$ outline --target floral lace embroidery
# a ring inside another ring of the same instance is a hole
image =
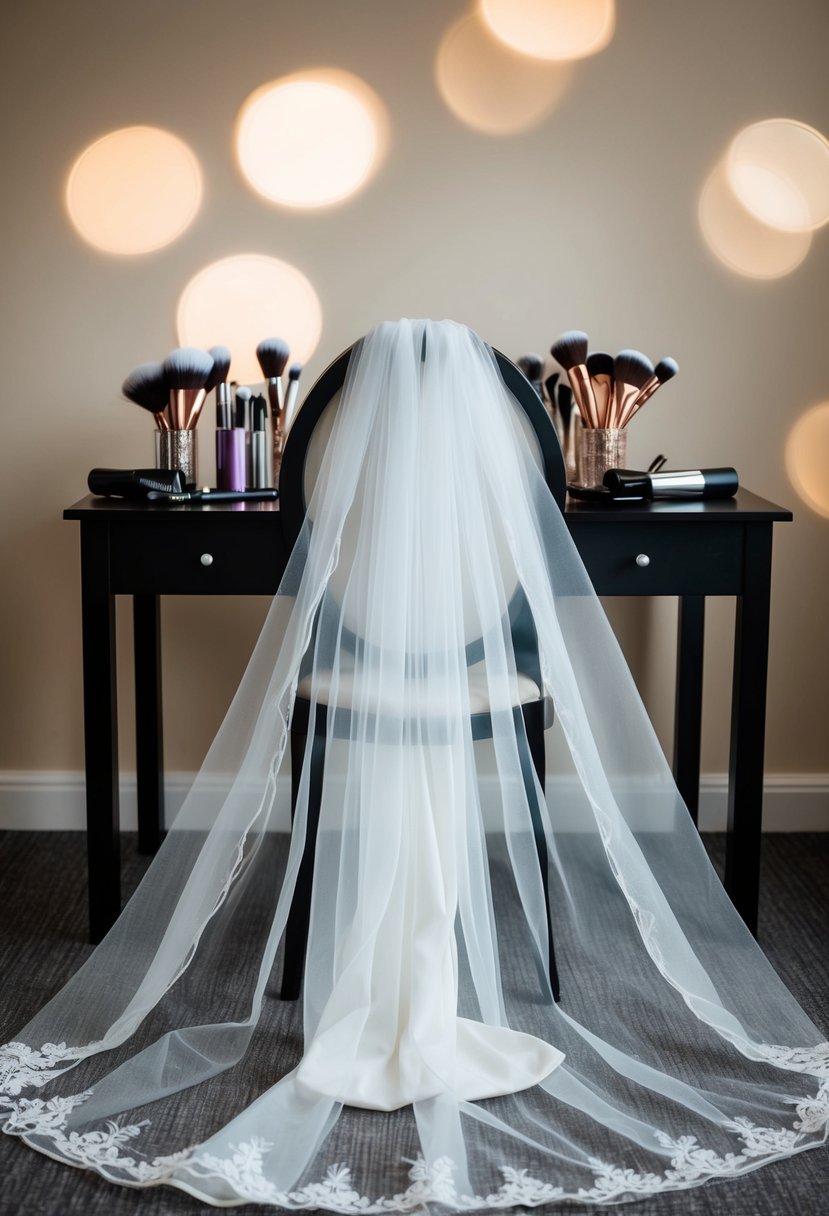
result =
[[[50,1141],[50,1152],[70,1162],[94,1169],[109,1179],[141,1186],[179,1182],[199,1194],[198,1180],[221,1179],[240,1199],[292,1209],[320,1208],[345,1213],[412,1212],[430,1201],[462,1209],[534,1206],[559,1200],[604,1202],[686,1187],[712,1178],[740,1174],[763,1158],[777,1158],[805,1146],[804,1139],[826,1131],[829,1120],[829,1042],[808,1050],[763,1044],[763,1056],[781,1067],[823,1078],[815,1095],[791,1100],[797,1116],[791,1129],[761,1127],[742,1117],[723,1125],[743,1143],[742,1151],[723,1156],[699,1145],[695,1136],[656,1136],[670,1155],[670,1166],[661,1174],[636,1172],[592,1158],[593,1185],[571,1192],[531,1176],[525,1168],[501,1167],[503,1182],[497,1190],[484,1196],[457,1193],[454,1162],[442,1157],[429,1164],[420,1156],[409,1170],[410,1185],[403,1192],[373,1200],[354,1189],[350,1169],[342,1163],[329,1166],[324,1180],[287,1193],[279,1190],[264,1174],[264,1160],[272,1145],[258,1138],[230,1147],[230,1156],[210,1154],[198,1146],[148,1160],[124,1152],[149,1122],[125,1125],[108,1120],[103,1127],[83,1133],[67,1130],[69,1114],[89,1098],[93,1091],[49,1099],[14,1099],[26,1085],[39,1088],[89,1050],[72,1049],[63,1044],[46,1044],[38,1051],[17,1042],[0,1047],[0,1103],[9,1109],[2,1129],[12,1134]]]
[[[85,1054],[89,1053],[89,1048],[67,1048],[66,1043],[54,1044],[46,1043],[38,1051],[22,1043],[12,1041],[0,1047],[0,1105],[4,1104],[4,1098],[18,1096],[24,1088],[33,1087],[40,1088],[59,1075],[72,1063]]]

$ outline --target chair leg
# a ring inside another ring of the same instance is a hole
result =
[[[304,849],[298,872],[291,906],[286,924],[283,971],[280,998],[284,1000],[298,1000],[302,983],[309,927],[315,852],[321,805],[325,752],[325,736],[314,733],[311,746],[306,834]],[[291,803],[292,825],[297,803],[300,780],[306,747],[307,736],[305,732],[291,731],[290,737],[291,753]]]
[[[560,999],[560,985],[557,967],[553,936],[548,873],[548,854],[541,813],[530,768],[526,758],[522,756],[522,767],[541,874],[546,913],[549,977],[554,1000],[558,1003]],[[530,759],[542,791],[545,789],[546,765],[543,707],[532,705],[524,708],[522,714],[526,733]]]

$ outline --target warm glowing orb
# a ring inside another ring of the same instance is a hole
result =
[[[829,221],[829,142],[814,128],[793,120],[773,119],[747,126],[734,138],[727,155],[727,171],[730,184],[742,204],[758,219],[768,225],[786,231],[813,230]]]
[[[507,135],[528,129],[544,119],[564,94],[573,70],[565,64],[541,64],[518,54],[493,38],[487,28],[472,14],[463,17],[447,30],[438,48],[435,65],[435,77],[439,91],[450,110],[466,125],[491,135]]]
[[[785,449],[786,470],[793,487],[803,501],[813,510],[824,517],[829,518],[829,402],[824,402],[811,408],[799,418],[789,433]]]
[[[177,330],[180,344],[206,348],[220,343],[231,350],[233,377],[240,382],[258,383],[262,378],[255,352],[257,344],[264,338],[278,336],[289,344],[291,362],[305,363],[316,348],[321,334],[322,316],[319,298],[308,279],[295,267],[276,258],[255,254],[229,256],[205,267],[190,280],[180,298],[177,313]]]
[[[377,96],[362,80],[344,71],[321,69],[284,77],[261,86],[244,103],[237,122],[236,147],[241,170],[252,187],[266,199],[292,208],[316,208],[332,205],[347,198],[363,187],[379,164],[385,149],[386,125],[385,112]]]
[[[706,181],[699,200],[698,215],[701,231],[711,251],[730,269],[744,276],[760,279],[774,279],[790,273],[804,260],[811,243],[811,234],[807,232],[784,232],[766,225],[745,209],[735,196],[729,183],[724,162],[720,161]]]
[[[615,0],[480,0],[480,10],[484,20],[495,35],[504,43],[524,55],[545,60],[564,60],[584,58],[600,51],[611,41],[615,27]]]
[[[111,254],[132,255],[144,254],[166,246],[184,232],[196,215],[202,200],[202,178],[197,160],[189,147],[169,131],[147,126],[134,126],[113,131],[88,146],[76,160],[70,172],[66,188],[66,205],[72,223],[83,239],[98,249]]]

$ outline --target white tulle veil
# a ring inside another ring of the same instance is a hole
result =
[[[355,346],[300,535],[233,703],[165,843],[115,926],[69,983],[0,1052],[0,1098],[5,1130],[45,1153],[129,1186],[175,1185],[217,1206],[249,1203],[351,1212],[494,1208],[572,1200],[603,1204],[733,1176],[823,1142],[829,1116],[829,1047],[777,976],[735,912],[709,864],[614,638],[539,467],[517,405],[489,348],[468,329],[450,322],[405,321],[380,326]],[[283,940],[305,843],[317,750],[325,744],[303,1000],[280,1000]],[[527,760],[528,744],[519,703],[549,701],[546,795]],[[300,697],[312,723],[298,774],[294,830],[288,847],[290,722]],[[510,610],[518,594],[534,627],[537,669],[528,671],[514,641]],[[561,985],[561,1001],[552,1000],[547,951],[547,897]],[[533,827],[538,801],[549,860],[546,897]],[[476,742],[472,722],[482,713],[488,737]]]

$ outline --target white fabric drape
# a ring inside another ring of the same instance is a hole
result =
[[[76,975],[0,1052],[0,1104],[4,1130],[43,1152],[129,1186],[175,1185],[219,1206],[254,1201],[277,1207],[373,1212],[449,1207],[471,1210],[568,1201],[606,1203],[736,1175],[825,1141],[829,1116],[829,1046],[781,982],[732,908],[693,828],[623,658],[531,451],[521,417],[487,346],[456,323],[404,321],[380,326],[355,348],[306,521],[240,687],[171,831],[117,924]],[[329,704],[314,881],[302,1008],[278,1000],[283,937],[307,830],[312,741],[309,734],[289,850],[275,827],[288,813],[287,729],[299,684],[312,709]],[[516,658],[508,614],[516,594],[526,599],[537,636],[542,695],[553,701],[546,790],[527,786],[527,739],[514,707],[534,684]],[[550,865],[550,903],[563,999],[553,1003],[548,978],[545,897],[532,828],[531,799],[540,799]],[[473,742],[470,713],[489,711],[492,739]],[[467,646],[478,639],[483,656],[470,678]]]

